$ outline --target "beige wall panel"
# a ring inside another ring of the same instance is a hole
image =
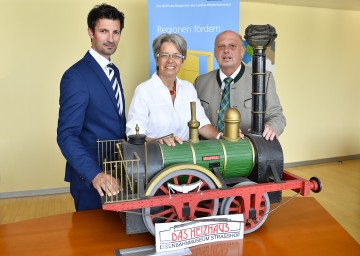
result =
[[[86,16],[90,9],[101,2],[90,0],[56,0],[52,1],[38,0],[4,0],[2,4],[2,14],[0,20],[2,27],[2,36],[0,42],[0,114],[1,118],[0,133],[0,193],[65,187],[69,185],[63,181],[65,161],[56,143],[56,133],[58,109],[59,83],[62,75],[67,68],[81,58],[91,45],[87,35]],[[360,24],[360,12],[243,2],[240,9],[241,16],[240,21],[242,35],[249,24],[271,24],[277,29],[275,76],[277,87],[288,123],[285,132],[280,138],[287,163],[349,155],[360,154],[360,107],[359,100],[360,92],[359,65],[360,53],[356,48],[360,43],[360,35],[357,31],[357,24]],[[125,28],[117,51],[113,58],[120,70],[128,108],[136,85],[149,78],[147,35],[147,0],[120,1],[111,0],[106,2],[113,5],[125,13]]]
[[[275,65],[275,77],[277,88],[288,124],[283,134],[280,138],[286,163],[353,155],[360,153],[360,88],[359,63],[360,53],[355,46],[360,44],[360,33],[356,32],[356,24],[360,24],[360,12],[329,9],[253,3],[246,3],[241,4],[240,26],[242,35],[249,24],[271,24],[276,28],[278,35],[276,42]]]

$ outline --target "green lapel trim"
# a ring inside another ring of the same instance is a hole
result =
[[[240,80],[240,79],[243,75],[245,71],[245,66],[242,62],[241,65],[241,69],[239,73],[237,75],[234,80],[234,84],[235,83]],[[219,74],[220,69],[218,69],[217,71],[216,78],[219,86],[221,89],[222,82],[220,78],[220,72]]]

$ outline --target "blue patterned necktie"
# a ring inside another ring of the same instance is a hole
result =
[[[112,63],[111,63],[107,65],[107,67],[109,71],[108,77],[112,85],[112,88],[115,94],[115,96],[117,104],[119,114],[121,115],[123,106],[122,105],[122,101],[120,88],[119,83],[115,75],[115,74]]]
[[[224,114],[226,110],[230,107],[230,85],[233,80],[231,77],[224,78],[225,86],[222,93],[222,97],[219,110],[217,126],[217,130],[220,132],[224,132]]]

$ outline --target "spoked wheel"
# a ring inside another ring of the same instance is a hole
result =
[[[267,192],[261,198],[259,214],[258,218],[254,217],[254,218],[249,217],[246,219],[244,215],[244,234],[247,234],[256,231],[265,221],[267,217],[267,213],[269,212],[270,208],[270,202]],[[225,198],[222,203],[220,211],[221,215],[234,214],[244,214],[245,210],[243,198],[239,196],[235,197]],[[249,180],[248,180],[239,183],[234,186],[242,186],[258,184]]]
[[[204,191],[205,190],[214,189],[221,186],[217,178],[209,171],[201,167],[194,165],[177,165],[164,170],[153,178],[147,187],[144,195],[149,196],[171,195],[192,192]],[[155,231],[155,223],[161,223],[175,221],[179,221],[179,218],[175,208],[171,205],[167,205],[163,206],[153,207],[143,209],[143,219],[148,231],[154,235]],[[190,216],[188,219],[210,216],[216,215],[219,207],[219,199],[214,199],[210,200],[202,201],[196,205],[194,216]],[[197,169],[188,169],[192,167]],[[187,167],[187,170],[182,168]]]

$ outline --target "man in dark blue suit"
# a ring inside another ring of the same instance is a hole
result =
[[[76,211],[82,210],[102,208],[101,197],[105,193],[109,195],[119,193],[119,185],[113,177],[103,172],[98,162],[97,152],[97,140],[116,140],[125,138],[125,107],[124,96],[119,71],[113,64],[111,66],[111,56],[116,51],[124,24],[124,14],[110,5],[102,4],[95,7],[89,12],[87,20],[88,26],[88,34],[91,40],[91,48],[82,59],[68,69],[62,77],[60,85],[60,104],[57,134],[57,142],[63,154],[67,161],[66,166],[65,181],[70,182],[70,191],[74,199]]]

